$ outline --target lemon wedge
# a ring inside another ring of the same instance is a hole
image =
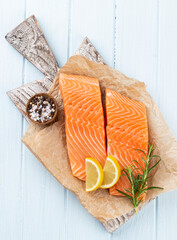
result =
[[[98,161],[96,159],[92,158],[86,158],[86,191],[88,192],[93,191],[99,188],[101,185],[103,181],[103,171],[102,167]]]
[[[104,178],[101,186],[100,187],[100,188],[105,189],[105,188],[109,188],[115,185],[119,179],[121,174],[121,169],[119,164],[117,160],[117,159],[112,156],[108,156],[106,160],[106,162],[103,170],[104,176]]]

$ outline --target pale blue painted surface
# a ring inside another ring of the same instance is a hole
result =
[[[90,215],[85,210],[74,195],[62,187],[36,159],[22,143],[20,139],[28,125],[6,95],[6,91],[36,79],[41,79],[43,75],[14,50],[4,39],[6,33],[31,14],[35,14],[54,53],[60,66],[64,64],[69,56],[78,48],[84,37],[88,36],[109,65],[118,69],[127,75],[145,82],[149,91],[156,100],[164,116],[177,139],[177,76],[177,30],[176,26],[177,20],[177,0],[171,0],[77,0],[18,0],[14,1],[6,0],[0,0],[0,108],[1,112],[0,133],[0,240],[54,240],[58,239],[65,240],[97,239],[110,240],[120,239],[125,240],[129,239],[136,240],[142,239],[163,240],[170,239],[177,240],[177,191],[172,192],[161,196],[145,208],[135,217],[113,234],[107,233],[100,223]]]

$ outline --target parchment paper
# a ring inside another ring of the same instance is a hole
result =
[[[31,124],[22,139],[25,144],[51,173],[64,187],[75,193],[81,203],[88,211],[91,214],[103,223],[110,219],[115,218],[131,211],[133,207],[125,197],[110,196],[107,190],[100,189],[94,192],[88,193],[85,192],[85,183],[79,180],[72,175],[68,158],[64,125],[64,114],[63,105],[59,89],[59,73],[62,72],[73,74],[85,75],[87,76],[99,78],[103,98],[104,94],[105,88],[109,88],[133,99],[144,102],[146,106],[148,122],[150,143],[158,147],[155,151],[155,153],[161,156],[162,160],[157,169],[152,180],[152,185],[163,187],[165,190],[155,190],[149,191],[146,200],[151,199],[157,196],[161,193],[167,192],[177,188],[177,143],[172,133],[168,127],[157,105],[147,91],[145,84],[134,79],[127,77],[118,71],[108,66],[92,62],[81,56],[73,56],[68,61],[59,71],[49,92],[51,94],[57,99],[59,109],[58,114],[58,120],[53,125],[43,128],[36,126],[38,125]]]

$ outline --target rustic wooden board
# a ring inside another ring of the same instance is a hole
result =
[[[7,41],[14,47],[36,67],[43,73],[47,76],[44,79],[38,80],[24,85],[18,88],[8,91],[7,94],[11,99],[28,122],[29,120],[26,115],[25,110],[26,104],[29,98],[36,93],[48,91],[59,68],[52,52],[36,19],[34,15],[33,15],[27,19],[6,35]],[[87,37],[83,41],[80,47],[75,54],[83,56],[92,61],[101,63],[102,64],[106,64],[104,60],[99,53],[92,44]],[[126,214],[110,220],[103,224],[108,232],[113,232],[128,221],[131,217],[135,215],[135,211],[133,210]],[[141,208],[147,205],[151,200],[144,203]]]
[[[5,37],[8,42],[27,59],[42,72],[45,76],[50,78],[54,78],[58,70],[58,65],[53,53],[52,52],[49,46],[39,25],[34,15],[32,15],[32,16],[28,18],[7,34]]]

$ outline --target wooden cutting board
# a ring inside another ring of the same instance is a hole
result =
[[[5,38],[9,43],[27,59],[37,68],[45,75],[45,78],[26,84],[15,89],[8,91],[7,94],[25,118],[29,123],[29,120],[25,112],[26,102],[27,104],[28,99],[36,93],[48,91],[59,69],[57,62],[53,53],[47,42],[41,29],[34,15],[32,15],[14,29],[7,34]],[[91,61],[98,62],[102,64],[106,64],[101,56],[92,44],[87,37],[83,41],[80,47],[75,54],[84,56]],[[110,220],[103,224],[108,232],[113,232],[128,221],[135,213],[134,209],[132,211],[126,214]],[[140,207],[143,207],[151,201],[147,201]]]

